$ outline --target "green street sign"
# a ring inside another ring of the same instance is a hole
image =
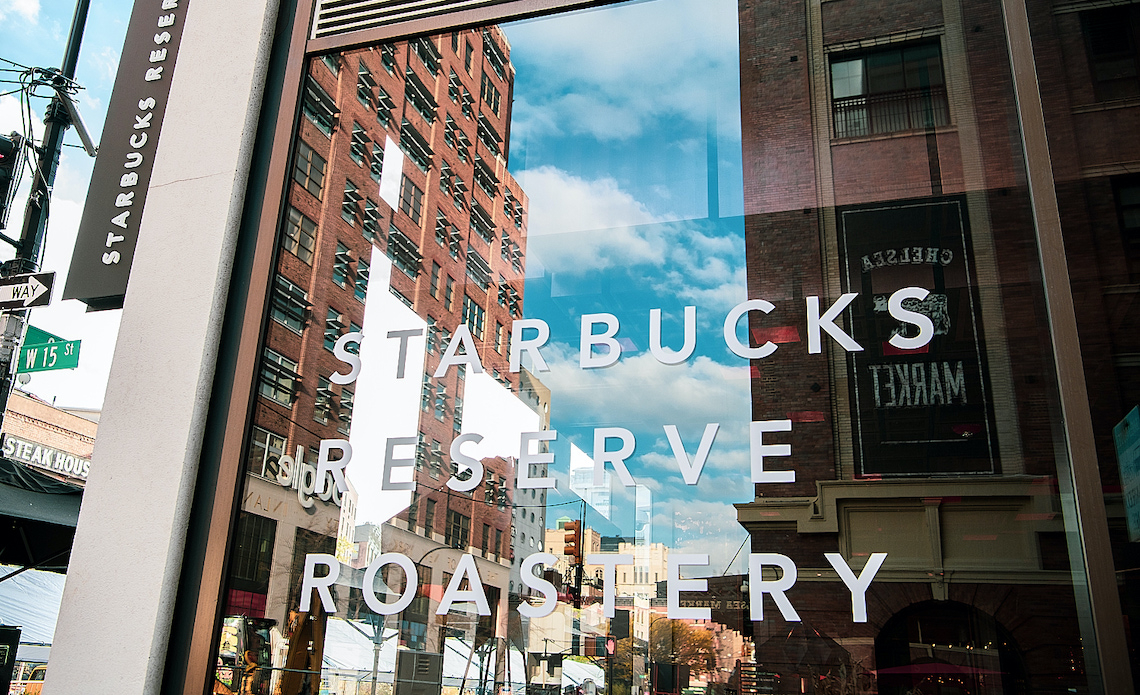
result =
[[[25,373],[64,369],[72,369],[78,366],[80,346],[81,340],[60,341],[28,345],[23,346],[20,351],[17,373]]]
[[[27,345],[37,345],[46,343],[61,342],[66,340],[59,336],[50,333],[34,326],[28,325],[23,343]]]

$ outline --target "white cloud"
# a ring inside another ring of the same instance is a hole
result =
[[[39,0],[0,0],[0,20],[4,20],[8,19],[13,15],[18,15],[30,22],[37,23],[40,9],[40,4]]]
[[[547,96],[516,105],[514,132],[535,135],[563,132],[591,135],[603,140],[624,138],[639,134],[652,119],[672,115],[703,123],[711,105],[726,100],[735,107],[738,52],[737,5],[729,0],[671,0],[666,11],[662,3],[633,3],[505,26],[514,55],[526,56],[524,67],[535,67],[535,74],[523,77]],[[594,12],[605,12],[605,21],[599,21]]]

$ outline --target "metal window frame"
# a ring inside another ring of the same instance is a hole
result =
[[[279,246],[277,234],[286,210],[293,144],[301,117],[308,59],[367,45],[379,45],[388,57],[392,42],[427,34],[611,4],[618,0],[517,0],[440,10],[435,14],[345,33],[312,38],[317,0],[263,0],[279,11],[265,84],[254,85],[251,96],[263,101],[247,190],[210,408],[204,425],[201,462],[190,512],[180,580],[176,593],[162,681],[163,692],[204,695],[212,683],[217,635],[222,621],[224,580],[230,559],[230,543],[238,516],[252,412],[255,405],[273,275]],[[1070,458],[1072,484],[1084,542],[1084,563],[1097,638],[1090,661],[1099,661],[1102,690],[1109,692],[1130,692],[1131,678],[1092,437],[1092,427],[1048,148],[1024,0],[1001,0],[1037,229]]]

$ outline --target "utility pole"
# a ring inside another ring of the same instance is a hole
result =
[[[45,130],[43,144],[37,148],[37,161],[15,257],[0,266],[0,277],[37,272],[47,224],[50,200],[66,130],[72,123],[68,106],[60,96],[60,89],[74,78],[90,0],[78,0],[66,47],[62,67],[55,79],[56,94],[51,99],[44,118]],[[13,367],[23,335],[27,310],[10,310],[0,317],[0,423],[2,423],[12,385]]]

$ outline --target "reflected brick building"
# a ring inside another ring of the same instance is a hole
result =
[[[799,626],[771,619],[755,626],[758,670],[785,674],[771,685],[780,692],[800,692],[801,680],[853,662],[864,675],[857,687],[889,692],[929,686],[928,678],[977,692],[1034,692],[1085,682],[1080,629],[1057,490],[1057,457],[1065,450],[1051,423],[1059,421],[1049,338],[1001,7],[994,2],[794,2],[742,0],[740,4],[742,110],[749,296],[775,302],[775,312],[751,321],[753,345],[774,341],[778,352],[753,364],[753,420],[789,420],[795,483],[757,485],[755,501],[738,506],[740,522],[751,532],[753,551],[789,554],[799,566],[799,582],[788,595],[804,622]],[[1138,91],[1134,9],[1035,1],[1029,5],[1050,142],[1105,489],[1112,514],[1119,485],[1111,428],[1137,403],[1133,303],[1137,248],[1132,237]],[[872,551],[890,554],[868,595],[869,623],[852,625],[849,599],[821,554],[839,551],[857,569]],[[864,350],[849,353],[825,335],[823,353],[808,354],[804,298],[818,295],[825,309],[845,293],[859,293],[839,322]],[[918,351],[898,350],[889,340],[916,332],[891,316],[886,302],[894,291],[917,285],[930,295],[902,305],[930,318],[935,338]],[[1123,554],[1127,539],[1118,508],[1114,530]],[[1116,567],[1132,566],[1122,554]]]

